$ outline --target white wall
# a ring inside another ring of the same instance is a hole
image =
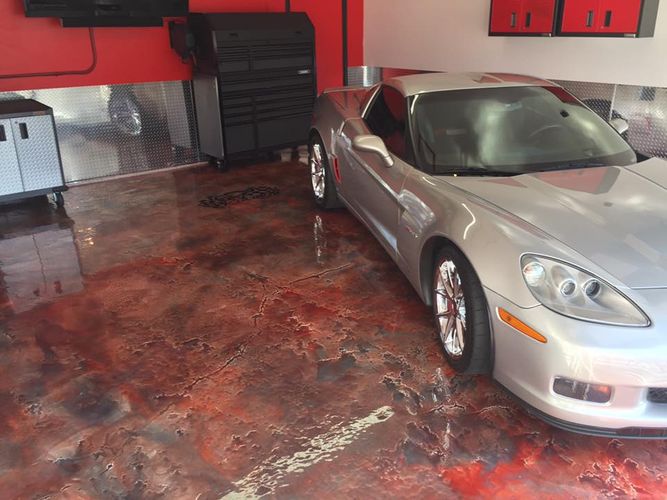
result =
[[[448,71],[489,71],[523,73],[554,79],[667,87],[667,2],[661,4],[655,38],[634,39],[616,38],[548,38],[488,37],[490,0],[365,0],[365,64],[371,66]]]

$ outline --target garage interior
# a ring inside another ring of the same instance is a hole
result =
[[[583,436],[555,428],[536,418],[490,377],[457,375],[445,362],[430,311],[373,235],[346,210],[322,211],[314,204],[304,149],[309,133],[306,125],[301,141],[288,138],[265,143],[257,126],[227,133],[251,144],[236,156],[209,159],[213,127],[201,125],[208,106],[196,83],[204,65],[182,49],[196,37],[183,35],[185,16],[160,16],[160,26],[104,26],[89,18],[77,27],[63,27],[59,16],[27,17],[24,1],[10,0],[0,4],[0,120],[4,103],[33,100],[52,110],[62,170],[62,203],[43,196],[19,196],[0,190],[0,498],[362,498],[663,496],[667,459],[665,442]],[[302,73],[311,83],[312,97],[294,92],[285,98],[295,106],[333,87],[371,85],[393,75],[427,71],[486,71],[537,75],[558,82],[606,120],[621,117],[629,123],[627,141],[644,156],[667,158],[667,67],[662,63],[667,45],[667,8],[657,10],[654,33],[535,36],[492,30],[490,1],[310,0],[189,0],[189,12],[225,16],[243,14],[303,15],[313,25],[314,51],[314,74]],[[222,64],[216,85],[245,85],[243,79],[229,83],[222,71],[233,58]],[[305,114],[299,110],[299,120],[270,134],[298,131]],[[237,123],[222,111],[225,128]],[[0,184],[8,185],[5,172],[0,164]]]

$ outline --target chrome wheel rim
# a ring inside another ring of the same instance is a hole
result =
[[[459,358],[463,356],[465,345],[465,338],[467,326],[466,319],[466,305],[461,277],[454,262],[450,260],[444,260],[439,266],[437,271],[435,288],[436,310],[436,317],[439,329],[439,335],[447,354],[453,358]]]
[[[314,194],[317,199],[320,200],[324,198],[325,190],[325,172],[322,149],[318,143],[312,145],[311,149],[310,158],[311,180]]]

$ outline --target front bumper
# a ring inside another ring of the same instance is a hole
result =
[[[530,411],[552,424],[571,431],[597,435],[643,438],[667,438],[667,404],[649,401],[649,389],[654,388],[667,388],[667,330],[659,325],[667,325],[667,290],[654,290],[638,292],[638,302],[653,321],[649,328],[629,328],[593,324],[566,318],[542,306],[523,309],[487,289],[486,294],[490,309],[495,351],[494,366],[494,378],[527,405]],[[585,383],[608,385],[613,388],[610,402],[602,404],[578,400],[556,394],[552,389],[555,377],[563,377]],[[501,321],[497,314],[498,307],[506,310],[546,337],[547,344],[539,343]]]

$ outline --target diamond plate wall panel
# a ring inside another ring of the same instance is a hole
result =
[[[574,94],[605,119],[620,118],[625,119],[629,125],[628,140],[635,150],[647,156],[667,158],[667,89],[659,88],[623,85],[611,85],[581,82],[561,81],[557,82]]]
[[[381,81],[382,77],[382,70],[380,67],[362,66],[357,66],[348,68],[348,84],[351,86],[360,86],[369,87]]]
[[[174,81],[140,84],[84,87],[0,93],[0,100],[21,97],[35,99],[53,108],[57,129],[66,181],[73,182],[141,172],[194,163],[200,160],[192,94],[189,82]]]
[[[47,116],[31,116],[12,119],[12,130],[15,140],[15,145],[20,167],[24,191],[34,191],[63,186],[63,181],[55,134],[53,127],[52,116]],[[27,132],[27,137],[21,138],[20,126],[24,126]]]

